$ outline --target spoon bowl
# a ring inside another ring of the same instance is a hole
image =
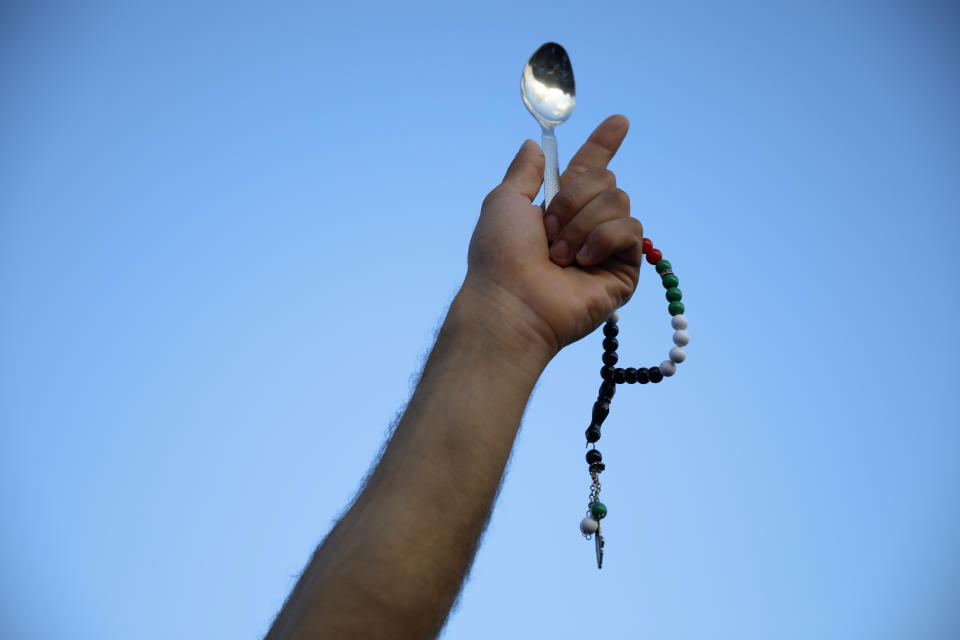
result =
[[[552,128],[566,121],[572,113],[576,104],[574,76],[568,55],[562,46],[556,43],[548,42],[540,47],[531,57],[524,68],[521,79],[521,91],[524,103],[529,111],[544,128]]]
[[[549,41],[536,50],[524,67],[521,78],[521,94],[525,105],[541,126],[542,146],[545,158],[544,181],[544,210],[550,202],[559,189],[559,173],[557,144],[554,128],[568,119],[572,113],[576,104],[574,76],[568,55],[562,46]]]

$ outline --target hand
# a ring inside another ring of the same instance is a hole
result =
[[[616,186],[616,178],[606,167],[625,137],[629,124],[624,116],[612,116],[599,125],[572,159],[560,180],[560,189],[545,212],[532,202],[541,187],[545,157],[536,142],[526,141],[509,167],[503,181],[486,197],[470,245],[465,289],[479,292],[489,308],[493,304],[510,323],[526,325],[520,331],[541,337],[549,358],[564,346],[586,336],[629,299],[636,288],[642,257],[642,224],[629,215],[629,197]]]

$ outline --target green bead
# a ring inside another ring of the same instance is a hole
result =
[[[666,299],[671,302],[675,302],[682,299],[682,293],[680,289],[675,287],[671,287],[666,292]]]
[[[655,266],[657,273],[661,273],[666,270],[672,268],[672,264],[666,259],[661,259]]]
[[[684,313],[684,306],[682,302],[677,301],[673,301],[668,305],[668,310],[671,316],[675,316]]]
[[[677,287],[679,283],[678,277],[674,273],[670,273],[662,276],[662,283],[664,287],[668,289],[673,287]]]
[[[590,508],[591,514],[595,519],[599,520],[603,518],[607,515],[607,507],[603,503],[599,502],[592,503]]]

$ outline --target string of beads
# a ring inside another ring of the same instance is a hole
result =
[[[686,359],[685,347],[691,339],[686,329],[688,325],[678,278],[672,269],[671,263],[665,259],[648,238],[643,238],[643,250],[647,262],[654,266],[666,291],[666,297],[674,331],[673,340],[675,346],[670,349],[667,359],[657,365],[649,367],[614,367],[618,362],[619,313],[613,312],[603,326],[603,347],[600,389],[592,410],[591,422],[585,432],[588,449],[586,456],[591,483],[586,517],[581,521],[580,528],[582,534],[589,539],[595,533],[596,540],[598,569],[602,566],[604,544],[600,522],[607,514],[607,506],[599,501],[600,489],[599,475],[605,468],[600,451],[595,448],[602,434],[601,428],[610,411],[610,404],[616,392],[616,384],[656,384],[676,373],[678,364]]]

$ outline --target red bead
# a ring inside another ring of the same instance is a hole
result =
[[[648,253],[654,249],[652,241],[648,238],[644,237],[642,240],[642,248],[644,254]]]
[[[646,258],[648,263],[652,265],[656,265],[662,258],[662,252],[656,249],[652,249],[648,252],[646,252]]]

